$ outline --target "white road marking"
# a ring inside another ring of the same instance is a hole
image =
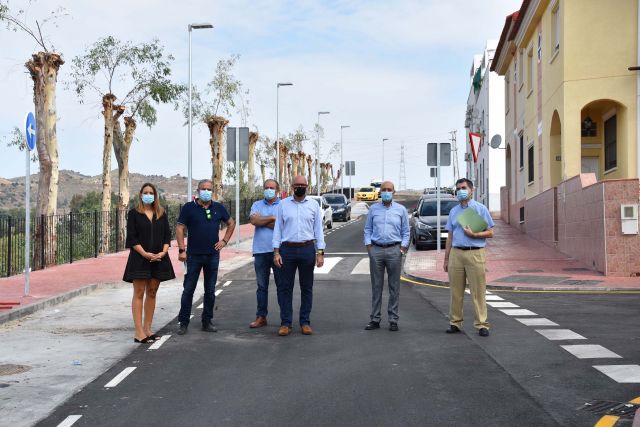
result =
[[[196,309],[202,309],[203,307],[203,303],[202,303],[196,307],[198,308]]]
[[[231,281],[227,281],[221,286],[226,287],[227,287],[233,282]]]
[[[469,295],[471,294],[470,290],[469,289],[465,289],[465,291],[464,292]]]
[[[370,274],[370,265],[369,258],[362,258],[358,263],[353,269],[351,272],[352,276],[354,274]]]
[[[83,416],[81,415],[71,415],[66,418],[60,423],[59,423],[57,427],[69,427],[71,426]]]
[[[535,330],[546,338],[550,340],[583,340],[587,338],[569,329],[537,329]]]
[[[615,353],[600,345],[590,344],[585,344],[583,345],[562,345],[561,347],[576,357],[580,359],[603,358],[622,358],[621,356]]]
[[[137,368],[135,367],[127,367],[103,387],[107,388],[111,388],[116,386],[122,381]]]
[[[191,320],[194,316],[192,313],[190,316],[190,318]],[[177,324],[180,325],[180,321],[178,321]]]
[[[220,290],[216,290],[214,294],[216,296],[220,295],[223,291],[224,290],[218,289]]]
[[[501,297],[496,295],[488,295],[485,297],[486,301],[501,301],[505,300]]]
[[[640,365],[594,365],[593,367],[614,380],[619,383],[640,383]]]
[[[156,350],[160,348],[171,336],[172,335],[163,335],[160,339],[155,341],[154,344],[151,345],[148,350]]]
[[[500,309],[500,311],[507,315],[512,316],[537,316],[537,314],[529,310],[525,309]]]
[[[323,267],[318,268],[316,267],[314,271],[315,274],[329,274],[329,272],[344,258],[340,257],[328,257],[330,258],[325,258]]]
[[[516,308],[520,306],[510,302],[501,301],[503,302],[494,302],[490,301],[486,303],[486,304],[492,307],[497,308]]]
[[[517,320],[523,324],[529,326],[559,326],[558,324],[548,319],[544,318],[519,318],[515,319]]]

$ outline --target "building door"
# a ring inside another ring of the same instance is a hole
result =
[[[600,177],[599,166],[600,164],[599,157],[582,157],[582,161],[581,170],[582,173],[594,173],[598,181]]]

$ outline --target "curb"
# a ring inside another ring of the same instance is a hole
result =
[[[557,287],[553,286],[543,287],[538,286],[536,287],[513,285],[497,285],[487,284],[486,289],[491,291],[526,292],[539,292],[560,293],[564,292],[581,293],[608,293],[610,292],[635,294],[640,293],[640,289],[636,288],[597,287],[593,287],[587,288],[574,286],[568,287]],[[449,282],[440,280],[431,279],[411,274],[403,270],[403,276],[422,285],[435,285],[443,287],[449,287]]]

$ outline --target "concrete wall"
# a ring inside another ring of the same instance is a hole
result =
[[[623,235],[621,231],[621,204],[639,204],[640,198],[640,184],[638,179],[605,181],[604,186],[606,233],[606,247],[607,275],[624,277],[633,276],[640,277],[640,237],[636,235]]]
[[[525,222],[528,235],[550,246],[555,247],[556,243],[554,235],[555,226],[554,214],[555,216],[555,189],[553,188],[525,201]]]

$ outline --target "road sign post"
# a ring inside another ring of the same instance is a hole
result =
[[[427,143],[427,166],[435,166],[436,174],[436,190],[437,216],[436,220],[437,230],[437,254],[439,255],[441,251],[441,232],[440,228],[441,206],[440,208],[441,200],[440,188],[441,186],[441,166],[451,166],[451,143]],[[433,167],[431,170],[431,176],[433,176]]]
[[[36,142],[36,123],[33,113],[29,112],[26,116],[25,121],[25,134],[26,138],[25,157],[26,166],[25,179],[25,231],[24,235],[25,249],[25,270],[24,295],[28,296],[30,292],[30,152],[35,148]]]
[[[356,174],[355,173],[355,161],[346,161],[345,164],[345,175],[350,177],[349,178],[349,197],[350,201],[352,200],[353,196],[353,191],[351,181],[351,177]]]

